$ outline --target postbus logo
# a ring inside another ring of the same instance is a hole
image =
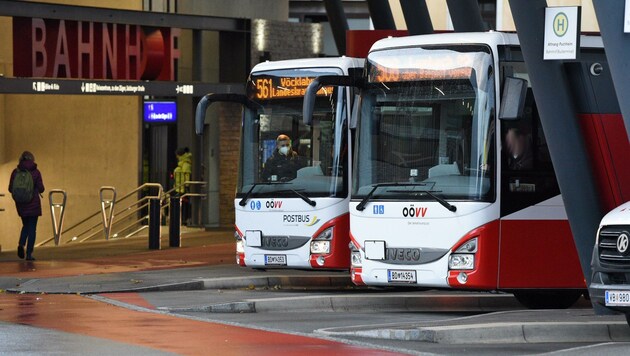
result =
[[[428,209],[427,207],[415,207],[413,204],[408,207],[404,207],[402,210],[402,214],[404,217],[417,218],[424,218]]]
[[[555,35],[559,37],[561,37],[565,35],[568,30],[569,22],[568,18],[566,14],[562,12],[560,12],[554,17],[553,24],[553,30]]]

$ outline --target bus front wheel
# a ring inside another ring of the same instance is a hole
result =
[[[517,300],[526,307],[530,309],[565,309],[571,307],[582,295],[583,291],[579,290],[556,290],[552,291],[534,290],[523,290],[519,291],[514,291],[514,295]]]

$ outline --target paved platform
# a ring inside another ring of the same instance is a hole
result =
[[[13,293],[0,293],[0,320],[43,328],[52,327],[61,332],[73,333],[77,331],[65,325],[55,324],[53,314],[42,310],[50,306],[59,313],[74,313],[73,305],[85,312],[104,301],[119,308],[121,315],[102,321],[107,325],[130,322],[141,325],[143,318],[159,325],[195,315],[256,313],[258,320],[272,320],[279,318],[289,321],[297,315],[319,315],[324,320],[334,320],[323,314],[363,315],[363,321],[372,313],[378,313],[382,319],[388,312],[405,314],[405,321],[383,324],[368,321],[356,326],[345,319],[343,326],[319,325],[307,334],[329,340],[375,340],[390,345],[397,341],[442,345],[516,345],[554,343],[578,344],[630,341],[630,330],[623,316],[594,316],[588,301],[582,300],[577,308],[566,310],[524,310],[511,295],[502,293],[478,293],[447,291],[419,291],[358,288],[352,285],[347,272],[325,271],[275,270],[259,271],[234,265],[234,244],[231,230],[191,232],[183,236],[183,247],[148,251],[146,238],[104,242],[94,242],[73,246],[38,248],[36,252],[37,262],[20,261],[12,250],[0,253],[0,288]],[[163,351],[181,353],[197,352],[208,345],[178,346],[133,341],[139,347],[154,347]],[[228,326],[220,324],[200,327],[205,321],[187,321],[182,324],[183,330],[202,330],[211,333]],[[360,350],[310,340],[305,343],[322,350],[342,350],[354,353]],[[81,324],[85,335],[95,336],[104,329]],[[414,321],[413,313],[439,314],[443,317]],[[107,331],[107,338],[117,342],[128,343],[127,337]],[[77,295],[55,296],[50,294],[90,294],[89,302]],[[136,313],[131,319],[123,318],[125,308]],[[259,335],[252,338],[262,343]],[[159,332],[175,332],[169,328]]]
[[[114,341],[117,345],[121,343],[184,355],[214,354],[219,355],[303,355],[316,353],[329,355],[376,355],[395,354],[363,347],[359,347],[324,339],[265,331],[183,318],[151,312],[150,313],[118,307],[80,296],[58,295],[36,295],[32,294],[20,295],[2,293],[0,297],[0,321],[59,331]]]
[[[596,316],[592,309],[581,309],[573,308],[565,310],[518,310],[475,315],[468,317],[430,322],[393,325],[375,325],[352,327],[319,329],[319,333],[329,336],[352,336],[383,339],[412,340],[445,344],[496,344],[568,342],[630,342],[630,330],[624,316]]]

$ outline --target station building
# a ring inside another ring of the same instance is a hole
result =
[[[90,0],[12,1],[0,0],[0,195],[0,209],[0,244],[3,249],[15,249],[21,225],[7,191],[10,175],[22,150],[34,152],[47,190],[43,199],[43,214],[38,227],[38,242],[47,239],[53,233],[47,193],[52,189],[63,189],[68,195],[65,226],[69,226],[100,209],[99,187],[112,185],[121,195],[132,191],[145,182],[158,182],[167,190],[173,185],[170,175],[176,164],[175,149],[188,146],[193,154],[193,179],[208,182],[208,199],[196,205],[193,214],[193,224],[209,227],[233,225],[233,195],[235,190],[240,129],[240,107],[232,104],[221,104],[210,110],[206,124],[215,134],[200,139],[194,135],[194,108],[200,97],[209,92],[242,91],[250,68],[261,61],[338,55],[322,1],[305,0],[224,0],[202,1],[152,0]],[[508,0],[479,0],[480,8],[488,29],[514,31]],[[345,0],[344,5],[350,29],[371,29],[369,13],[364,0]],[[582,31],[598,32],[597,24],[591,0],[548,0],[549,6],[582,5]],[[452,25],[445,0],[426,0],[435,31],[452,30]],[[398,30],[406,27],[399,0],[388,0]],[[166,105],[165,112],[150,113],[149,105],[154,102]]]

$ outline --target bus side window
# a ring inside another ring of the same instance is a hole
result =
[[[501,215],[504,216],[554,197],[560,193],[550,157],[547,144],[534,99],[532,90],[528,88],[524,117],[518,121],[510,122],[503,122],[502,129],[502,180],[501,184],[502,196]]]

